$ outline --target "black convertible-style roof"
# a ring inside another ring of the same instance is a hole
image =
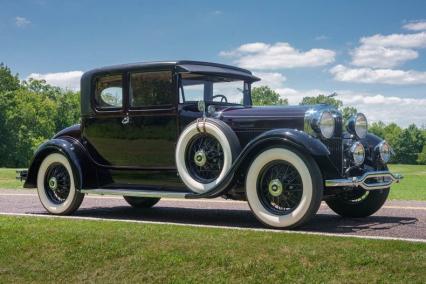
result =
[[[197,74],[233,77],[251,82],[259,81],[260,79],[254,75],[248,70],[233,66],[223,64],[197,61],[181,60],[179,61],[165,61],[145,62],[124,64],[109,66],[93,69],[84,73],[81,79],[81,114],[86,115],[91,112],[90,101],[90,95],[92,86],[93,78],[100,74],[117,73],[129,71],[143,70],[170,69],[174,70],[179,73],[193,73]]]

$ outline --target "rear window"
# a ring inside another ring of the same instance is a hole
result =
[[[106,109],[111,109],[122,108],[123,104],[123,84],[122,75],[108,75],[110,76],[101,77],[96,80],[95,100],[97,108]]]

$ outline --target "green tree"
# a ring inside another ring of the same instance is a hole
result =
[[[304,97],[301,102],[300,105],[310,105],[321,104],[325,104],[333,106],[338,109],[340,109],[343,105],[342,101],[334,98],[334,96],[336,96],[337,95],[334,93],[328,96],[321,94],[315,97]]]
[[[20,82],[18,75],[13,75],[10,69],[3,64],[0,65],[0,167],[26,167],[36,148],[43,142],[50,138],[58,131],[79,121],[80,114],[79,93],[71,91],[65,91],[57,87],[52,86],[41,80],[31,80]]]
[[[426,165],[426,145],[424,145],[421,154],[420,152],[417,159],[417,163],[419,164]]]
[[[385,139],[392,147],[396,146],[397,143],[399,143],[398,137],[400,136],[403,130],[402,128],[395,123],[391,123],[385,127],[384,130],[384,135],[382,136],[381,137]]]
[[[401,133],[397,138],[393,148],[395,152],[395,156],[393,157],[393,161],[398,163],[407,164],[416,164],[417,154],[418,156],[418,151],[416,145],[410,132],[408,129],[404,129]]]
[[[262,86],[258,87],[254,87],[251,92],[252,101],[253,105],[287,105],[289,100],[281,98],[279,94],[267,86]]]
[[[2,63],[0,63],[0,93],[3,93],[8,91],[12,91],[16,90],[20,88],[20,82],[18,76],[18,74],[12,75],[10,68],[9,68]]]
[[[341,108],[342,114],[344,121],[348,120],[349,118],[356,115],[358,111],[357,110],[355,107],[344,107],[342,110]]]
[[[6,94],[8,99],[6,104],[1,104],[0,108],[4,114],[5,118],[4,129],[4,147],[1,152],[1,158],[2,166],[13,167],[18,167],[27,166],[30,159],[35,149],[45,140],[52,136],[55,132],[55,120],[53,119],[56,115],[56,109],[55,102],[43,94],[35,94],[26,89],[23,88]]]
[[[386,124],[381,121],[377,122],[374,122],[369,125],[368,130],[371,133],[383,138],[386,134],[385,130]]]
[[[401,131],[397,138],[395,139],[394,146],[395,155],[394,160],[396,162],[406,164],[415,164],[422,156],[426,140],[422,132],[416,125],[412,124],[407,128]]]

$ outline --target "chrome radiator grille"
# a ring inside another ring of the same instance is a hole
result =
[[[338,171],[341,176],[343,172],[343,139],[342,141],[343,127],[342,116],[338,114],[335,118],[335,131],[334,136],[330,139],[326,139],[322,141],[327,147],[329,149],[330,153],[330,159],[335,166],[338,170]]]
[[[335,166],[338,170],[339,174],[342,175],[343,171],[343,146],[342,139],[339,137],[336,137],[322,141],[326,145],[330,152],[330,159]]]

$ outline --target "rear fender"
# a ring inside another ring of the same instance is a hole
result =
[[[24,185],[25,188],[33,188],[37,187],[37,178],[39,167],[46,156],[52,153],[60,153],[66,156],[72,168],[76,188],[81,189],[89,187],[95,187],[97,183],[96,180],[96,171],[84,148],[77,139],[70,137],[62,137],[58,138],[52,139],[42,144],[35,153],[28,170],[28,175]]]

